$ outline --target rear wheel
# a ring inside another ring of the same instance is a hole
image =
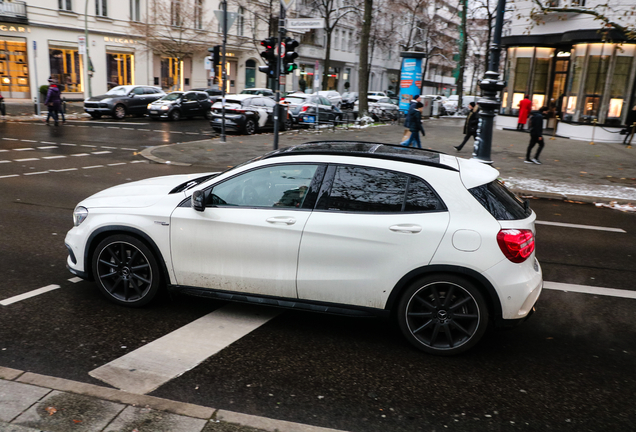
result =
[[[250,135],[252,135],[256,133],[256,124],[254,120],[252,119],[247,119],[245,124],[244,129],[245,134]]]
[[[468,281],[458,276],[447,274],[440,274],[423,277],[412,284],[403,295],[398,306],[398,322],[402,332],[412,345],[427,353],[446,356],[458,354],[471,348],[481,339],[487,327],[488,321],[488,309],[481,293]]]
[[[92,264],[93,274],[101,292],[110,300],[121,305],[133,307],[139,307],[147,304],[155,297],[161,283],[160,269],[157,260],[149,248],[141,241],[134,237],[126,235],[113,235],[100,242],[95,250]]]

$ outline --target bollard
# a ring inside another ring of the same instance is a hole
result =
[[[555,119],[555,124],[552,136],[550,139],[551,140],[555,140],[556,138],[555,139],[556,132],[558,125],[559,120],[560,120],[558,116],[556,116]]]
[[[33,98],[34,104],[34,111],[35,115],[38,115],[38,98],[36,97]]]
[[[596,118],[592,120],[593,125],[592,136],[592,141],[591,139],[590,145],[594,145],[594,140],[596,124],[597,124],[597,120]]]

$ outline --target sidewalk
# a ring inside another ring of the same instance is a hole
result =
[[[544,165],[524,164],[526,150],[530,137],[526,132],[494,130],[491,157],[494,161],[493,166],[500,171],[500,176],[512,190],[524,196],[563,199],[585,202],[602,203],[636,204],[636,149],[613,143],[591,143],[561,138],[551,139],[550,135],[545,136],[545,147],[540,157]],[[228,134],[226,143],[221,143],[219,138],[154,147],[141,152],[143,156],[158,163],[200,166],[202,170],[216,171],[223,170],[273,149],[272,134],[242,135]],[[357,129],[325,129],[321,131],[296,129],[281,133],[279,139],[279,148],[320,140],[344,140],[398,143],[405,128],[399,125],[384,125]],[[459,154],[453,147],[462,141],[463,119],[430,119],[423,122],[427,135],[422,140],[423,147],[470,159],[472,151],[472,139]]]
[[[339,432],[335,430],[243,414],[143,395],[137,395],[114,389],[0,367],[0,432],[156,432]]]

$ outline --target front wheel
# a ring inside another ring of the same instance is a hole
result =
[[[125,106],[121,104],[118,104],[114,109],[113,116],[117,119],[123,119],[127,115],[127,111]]]
[[[461,353],[473,347],[482,337],[487,327],[489,315],[485,300],[479,291],[468,281],[458,276],[447,274],[441,274],[423,277],[412,284],[403,295],[399,303],[397,318],[401,331],[411,344],[421,350],[431,354],[447,356]]]
[[[95,250],[92,264],[93,274],[101,292],[110,300],[118,304],[131,307],[139,307],[147,304],[155,297],[161,283],[161,277],[159,265],[152,251],[142,242],[134,237],[126,235],[113,235],[100,242]]]
[[[179,110],[178,109],[174,109],[169,115],[170,120],[175,121],[177,121],[181,118],[181,114]]]

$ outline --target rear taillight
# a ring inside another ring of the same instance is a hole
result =
[[[308,110],[309,108],[309,106],[304,106],[301,108],[301,112],[304,112]]]
[[[510,261],[516,263],[522,263],[531,255],[535,248],[534,234],[531,230],[521,229],[502,229],[497,236],[497,240],[501,250]]]

